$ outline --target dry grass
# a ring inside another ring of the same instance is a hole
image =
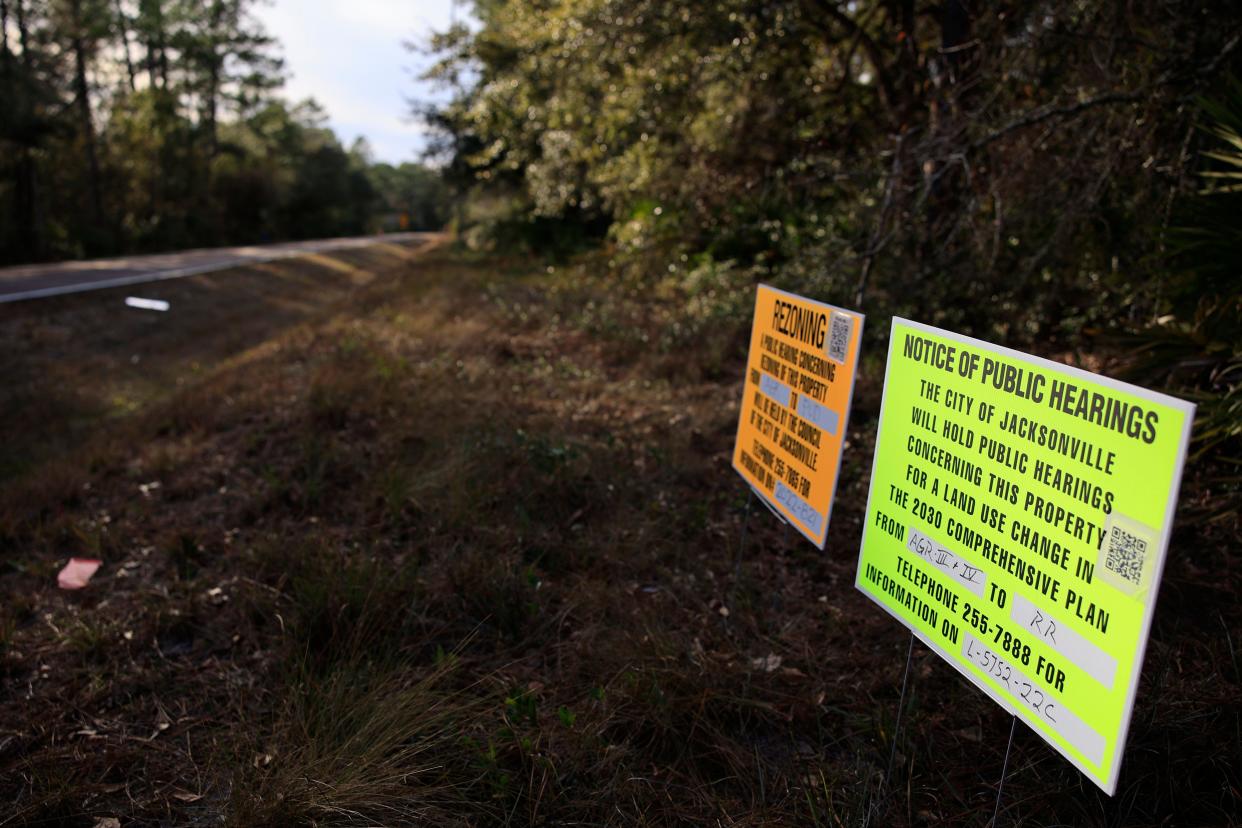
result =
[[[908,637],[851,588],[881,376],[874,360],[861,381],[830,546],[822,555],[756,508],[740,567],[734,566],[748,495],[729,467],[745,326],[734,285],[716,284],[692,294],[437,250],[420,254],[389,247],[160,285],[174,311],[159,318],[120,308],[120,295],[96,294],[5,310],[3,407],[13,435],[0,466],[0,682],[0,825],[89,825],[108,815],[129,824],[336,825],[980,825],[989,817],[1009,720],[927,651],[917,647],[892,780],[881,794]],[[1148,658],[1119,797],[1109,800],[1020,728],[1001,825],[1224,825],[1238,822],[1239,700],[1236,522],[1179,529]],[[67,556],[91,552],[107,562],[88,590],[58,593],[53,574]]]

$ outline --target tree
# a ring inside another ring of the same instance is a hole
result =
[[[93,221],[97,227],[104,225],[104,215],[100,175],[100,166],[91,101],[91,90],[87,80],[88,65],[94,58],[99,41],[106,31],[106,7],[95,0],[65,0],[61,12],[66,18],[59,27],[65,32],[73,58],[73,84],[74,106],[79,115],[77,127],[87,164],[88,184]]]
[[[378,213],[385,229],[438,230],[448,222],[448,196],[441,172],[419,164],[407,163],[396,165],[381,163],[368,166],[368,176],[380,207]]]
[[[989,5],[957,0],[922,7],[909,0],[775,0],[716,0],[693,7],[650,0],[548,0],[540,2],[476,2],[477,31],[459,25],[432,42],[441,60],[429,74],[453,91],[452,101],[429,112],[464,191],[519,194],[510,214],[516,220],[530,212],[572,230],[602,219],[617,250],[666,264],[680,257],[735,261],[763,279],[774,273],[846,300],[878,296],[889,308],[978,333],[1015,337],[1064,335],[1115,314],[1107,296],[1145,296],[1131,289],[1135,278],[1154,285],[1171,200],[1184,188],[1191,99],[1239,59],[1237,5],[1221,2],[1185,10],[1149,0],[1123,7],[1056,0],[1018,0]]]
[[[200,118],[207,159],[213,159],[219,150],[218,127],[221,106],[231,106],[239,113],[248,112],[266,93],[282,84],[282,61],[273,54],[275,42],[250,18],[249,9],[255,0],[212,0],[202,5],[200,14],[188,17],[187,25],[178,32],[176,41],[187,75],[187,91],[200,99]]]
[[[326,114],[312,102],[289,107],[274,96],[284,77],[276,43],[250,14],[256,0],[57,0],[0,0],[0,94],[6,105],[0,123],[0,263],[242,242],[360,233],[371,227],[378,205],[369,169],[373,164],[363,144],[346,149],[326,125]]]

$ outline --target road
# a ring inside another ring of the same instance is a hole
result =
[[[176,278],[238,266],[342,249],[364,247],[378,243],[400,243],[433,237],[432,233],[395,233],[381,236],[370,236],[211,249],[199,249],[166,254],[44,264],[0,268],[0,303],[4,303]]]

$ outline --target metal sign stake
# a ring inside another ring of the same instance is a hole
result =
[[[911,631],[899,700],[897,715],[890,741],[890,753],[886,771],[881,779],[875,795],[866,810],[862,824],[863,828],[867,827],[878,803],[885,793],[895,758],[897,741],[903,716],[905,700],[912,661],[912,653],[916,635]]]
[[[741,574],[742,560],[744,552],[750,518],[753,504],[757,496],[753,488],[751,488],[746,503],[738,546],[735,553],[733,572],[733,579],[729,592],[727,607],[730,613],[737,609],[737,597]]]
[[[996,828],[1005,777],[1006,776],[1008,763],[1013,743],[1017,720],[1016,714],[1011,721],[1011,727],[1000,779],[998,786],[993,815],[989,823],[990,828]]]

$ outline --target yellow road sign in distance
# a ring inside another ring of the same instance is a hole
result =
[[[1004,708],[1019,717],[1107,793],[1114,793],[1169,537],[1195,407],[1187,402],[1088,372],[903,319],[893,319],[883,400],[856,585]]]
[[[863,315],[762,285],[758,288],[733,466],[767,504],[820,548],[824,546],[840,466],[864,320]]]

